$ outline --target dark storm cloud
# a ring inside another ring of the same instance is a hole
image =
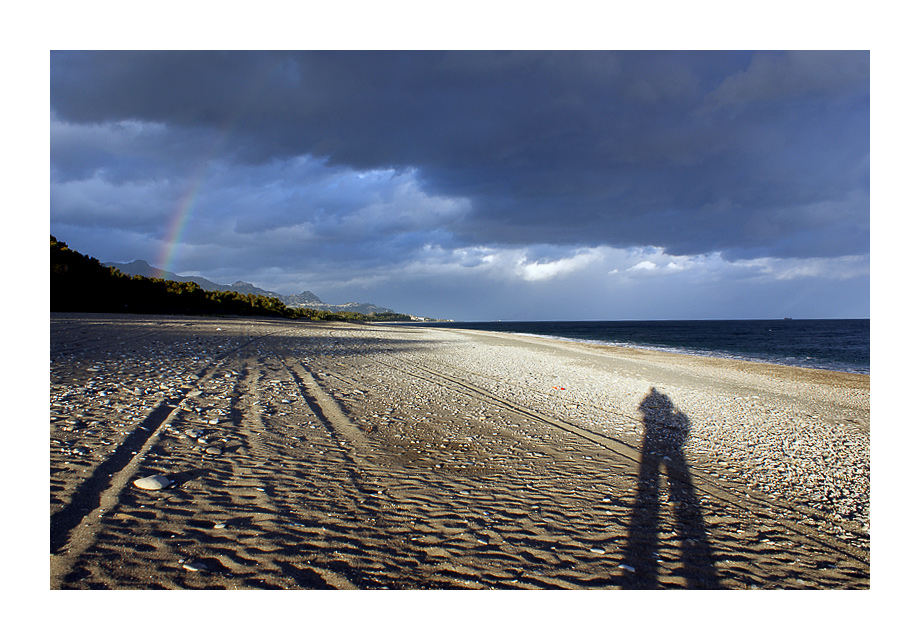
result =
[[[209,153],[209,134],[222,136],[222,151],[228,162],[257,165],[309,154],[336,168],[411,170],[428,195],[469,200],[469,213],[451,219],[449,229],[458,242],[511,245],[543,243],[577,246],[659,246],[676,255],[720,251],[729,257],[850,255],[868,252],[869,56],[864,52],[625,52],[64,52],[51,55],[52,112],[61,122],[79,124],[136,122],[165,127],[177,135],[155,143],[181,149],[176,161]],[[107,163],[104,149],[95,157],[72,152],[59,141],[59,153],[53,153],[54,170],[64,177],[86,176]],[[116,169],[127,174],[143,172],[150,158],[170,151],[151,146],[149,157],[136,156]]]

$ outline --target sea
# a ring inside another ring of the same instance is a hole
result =
[[[863,374],[870,373],[870,319],[776,319],[768,320],[623,321],[515,321],[426,323],[426,325],[551,337],[573,341],[662,351]]]

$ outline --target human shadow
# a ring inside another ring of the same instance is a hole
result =
[[[676,539],[680,549],[680,568],[671,575],[683,575],[687,588],[704,589],[718,588],[719,584],[707,535],[701,508],[683,452],[683,448],[691,426],[689,419],[675,407],[669,397],[653,387],[638,406],[643,415],[644,435],[636,496],[632,510],[622,576],[626,588],[651,589],[660,587],[659,551],[662,546],[661,537],[669,519],[673,521]],[[669,508],[662,509],[662,476],[666,477],[668,505],[673,509],[673,517],[668,517]]]

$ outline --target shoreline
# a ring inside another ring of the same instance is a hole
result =
[[[613,347],[643,351],[651,351],[709,358],[809,369],[866,375],[870,375],[870,371],[842,363],[828,364],[815,363],[809,364],[790,355],[791,361],[782,361],[782,359],[772,359],[766,356],[760,357],[740,353],[689,347],[673,347],[646,345],[637,343],[619,342],[536,333],[505,331],[492,329],[439,326],[426,326],[430,329],[452,329],[460,331],[480,331],[505,335],[516,335],[526,337],[542,338],[601,347]],[[395,325],[410,326],[409,323],[394,323]],[[475,322],[470,324],[484,324]]]
[[[741,356],[733,357],[729,354],[721,355],[715,352],[703,353],[683,350],[634,344],[624,344],[539,334],[495,331],[479,329],[473,329],[446,327],[426,327],[435,331],[439,330],[463,332],[475,332],[490,335],[517,337],[527,339],[546,340],[563,343],[567,343],[592,349],[616,351],[635,352],[637,356],[644,352],[672,355],[679,358],[683,357],[722,361],[725,366],[729,366],[733,363],[748,364],[767,368],[776,367],[781,371],[788,369],[803,370],[807,372],[822,372],[826,373],[869,377],[870,372],[864,372],[806,366],[746,358]]]
[[[463,329],[416,326],[296,323],[259,318],[146,317],[51,314],[51,579],[53,588],[638,588],[867,588],[869,583],[869,376]],[[157,473],[173,482],[158,492],[136,488],[133,480]]]

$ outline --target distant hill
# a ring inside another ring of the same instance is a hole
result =
[[[119,270],[122,274],[133,276],[140,276],[148,278],[157,278],[179,282],[194,282],[206,290],[211,291],[228,291],[232,289],[226,285],[220,285],[201,277],[193,276],[181,276],[171,272],[158,269],[150,265],[145,260],[136,260],[129,263],[118,263],[108,262],[103,264],[108,267],[113,267]]]
[[[301,293],[286,297],[287,301],[286,303],[290,306],[294,306],[310,304],[325,304],[316,295],[309,291],[305,291]]]
[[[105,266],[96,259],[72,250],[64,243],[50,236],[50,311],[55,312],[96,312],[209,315],[218,314],[245,315],[315,319],[319,311],[287,308],[280,300],[266,296],[246,295],[230,291],[206,291],[196,283],[171,281],[138,275],[127,275],[117,269]]]
[[[299,308],[287,305],[276,295],[262,295],[268,292],[243,281],[230,285],[217,285],[203,278],[185,277],[155,269],[142,260],[124,264],[104,265],[96,259],[76,252],[50,235],[50,307],[52,312],[97,312],[208,315],[252,315],[316,321],[344,321],[379,322],[412,320],[411,316],[383,310],[374,315],[362,314],[359,309],[384,309],[370,304],[325,305],[309,302],[319,298],[307,291],[292,297],[301,301]],[[314,308],[306,305],[317,305],[341,311]]]
[[[155,268],[143,260],[136,260],[128,263],[103,263],[108,267],[113,267],[126,275],[156,278],[178,282],[193,282],[207,291],[231,291],[239,293],[277,298],[287,306],[295,308],[308,308],[339,313],[351,312],[367,315],[388,313],[396,313],[391,309],[382,307],[369,303],[352,302],[336,305],[324,303],[319,297],[309,291],[287,296],[260,288],[250,283],[238,281],[230,285],[219,284],[198,276],[184,276]]]

